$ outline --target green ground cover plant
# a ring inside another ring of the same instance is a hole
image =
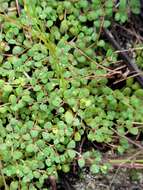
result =
[[[24,190],[48,189],[45,182],[49,177],[54,176],[57,180],[59,171],[68,173],[75,161],[81,169],[87,165],[94,174],[101,172],[105,173],[109,167],[109,163],[104,161],[101,152],[97,149],[89,147],[89,149],[80,151],[78,147],[85,137],[90,142],[96,142],[100,144],[109,144],[114,147],[114,151],[122,154],[132,146],[126,137],[127,133],[135,137],[142,132],[142,129],[134,124],[139,124],[143,123],[143,109],[140,108],[143,106],[143,91],[138,83],[132,78],[126,79],[126,85],[121,89],[111,89],[108,84],[108,77],[116,72],[112,68],[119,58],[110,45],[101,36],[101,27],[106,28],[110,26],[113,19],[123,24],[128,18],[128,14],[127,10],[132,10],[133,13],[138,14],[140,7],[139,1],[130,1],[129,6],[125,0],[120,0],[119,6],[115,6],[114,1],[108,0],[104,1],[98,0],[86,1],[88,0],[71,0],[67,1],[53,0],[21,0],[17,1],[9,0],[4,1],[0,0],[0,188],[15,190],[19,189]],[[113,137],[117,135],[118,139]]]

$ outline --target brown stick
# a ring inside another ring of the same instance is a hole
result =
[[[137,147],[141,150],[143,151],[143,146],[142,145],[137,143],[124,135],[120,135],[115,129],[110,129],[113,131],[118,135],[121,137],[125,138],[126,140]]]
[[[121,165],[120,163],[111,163],[112,166],[118,168],[118,167],[122,168],[135,169],[143,169],[143,164],[131,163],[126,163]],[[110,164],[110,161],[109,162]]]
[[[51,185],[51,189],[53,190],[57,190],[56,181],[56,180],[54,176],[50,176],[49,178]]]
[[[18,16],[20,16],[20,12],[21,13],[18,0],[15,0],[17,11],[18,12]]]
[[[118,43],[114,38],[111,32],[107,29],[103,29],[104,31],[104,33],[107,38],[111,43],[116,50],[120,51],[119,54],[120,57],[122,57],[120,58],[124,60],[129,69],[129,70],[134,72],[134,74],[137,74],[141,72],[137,66],[131,58],[130,60],[130,58],[127,54],[126,52],[122,52],[122,49]],[[143,87],[143,76],[139,75],[137,76],[136,77],[137,81],[139,82],[142,87]]]

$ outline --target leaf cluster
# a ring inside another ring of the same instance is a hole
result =
[[[104,163],[100,152],[94,149],[79,151],[79,146],[85,137],[87,141],[94,143],[114,145],[116,142],[115,151],[122,153],[129,148],[129,144],[123,136],[127,134],[138,135],[139,131],[138,127],[135,127],[134,122],[143,122],[143,110],[139,108],[143,105],[142,97],[143,93],[139,85],[132,80],[127,80],[125,88],[118,90],[112,90],[108,85],[108,75],[111,70],[113,63],[117,61],[117,56],[108,43],[104,41],[100,35],[100,27],[110,27],[110,21],[113,16],[114,5],[113,1],[107,0],[108,1],[92,0],[90,4],[88,0],[72,0],[68,1],[48,0],[39,0],[25,1],[19,0],[19,5],[21,8],[21,15],[17,14],[15,1],[8,0],[4,1],[2,0],[0,6],[0,22],[1,26],[0,41],[0,154],[1,164],[0,189],[4,186],[6,182],[11,190],[19,189],[24,190],[47,189],[46,184],[46,180],[51,176],[58,178],[58,171],[69,172],[73,162],[78,164],[81,168],[88,164],[92,173],[106,172],[108,168],[108,164]],[[121,135],[118,142],[113,138],[115,134],[114,129]],[[119,9],[123,11],[124,7],[124,3]],[[126,20],[119,18],[122,21]]]

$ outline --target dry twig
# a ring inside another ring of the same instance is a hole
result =
[[[127,54],[126,52],[122,51],[122,49],[118,43],[114,38],[112,34],[108,29],[104,29],[104,33],[107,38],[111,43],[116,50],[118,50],[119,54],[120,57],[124,60],[128,67],[131,72],[134,72],[134,74],[139,74],[139,75],[136,76],[136,78],[142,87],[143,87],[143,76],[140,75],[139,73],[141,72],[137,66],[131,58],[130,60],[130,58]]]
[[[20,16],[20,12],[21,13],[19,4],[18,0],[15,0],[16,4],[17,12],[18,12],[18,16]]]

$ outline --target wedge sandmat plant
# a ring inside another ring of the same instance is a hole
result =
[[[94,0],[90,3],[86,0],[74,0],[68,1],[48,0],[18,1],[21,12],[18,17],[15,1],[8,1],[0,1],[0,25],[1,29],[0,38],[0,129],[0,188],[15,190],[18,189],[24,190],[47,189],[46,184],[46,180],[51,176],[58,178],[58,171],[69,172],[73,162],[77,162],[80,168],[84,167],[87,163],[93,173],[104,172],[108,169],[108,163],[102,162],[102,157],[101,153],[93,148],[79,152],[78,147],[85,136],[89,142],[97,142],[102,145],[108,143],[117,145],[115,150],[121,154],[128,149],[130,145],[124,136],[128,133],[132,135],[137,135],[141,130],[133,124],[136,122],[140,123],[143,122],[142,112],[141,106],[143,105],[142,96],[142,90],[138,83],[134,83],[133,79],[128,79],[124,88],[120,90],[112,90],[108,85],[108,76],[113,72],[111,68],[117,60],[117,56],[109,45],[100,36],[100,26],[109,27],[111,19],[113,15],[114,3],[111,1],[104,1]],[[118,142],[113,138],[115,129],[121,136]]]

